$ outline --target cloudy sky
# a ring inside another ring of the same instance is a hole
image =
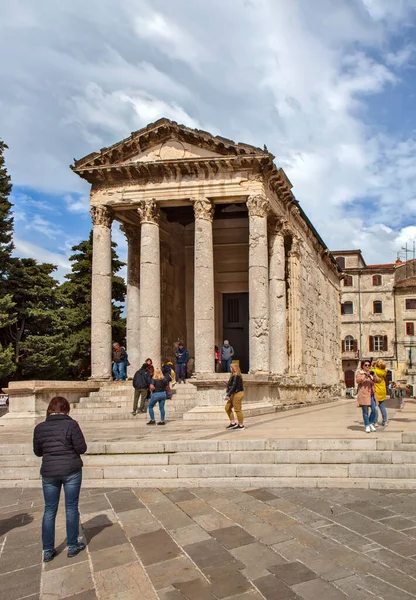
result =
[[[0,0],[0,49],[1,53],[0,136],[10,146],[5,159],[14,184],[16,254],[58,264],[60,277],[67,271],[70,247],[87,236],[91,225],[88,212],[88,186],[67,168],[71,161],[115,142],[162,116],[243,142],[267,146],[292,180],[294,193],[330,249],[362,248],[367,263],[395,261],[397,250],[416,239],[416,0],[181,0]],[[115,227],[114,236],[125,256],[124,238]]]

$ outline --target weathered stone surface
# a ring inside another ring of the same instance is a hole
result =
[[[140,563],[136,562],[131,564],[116,567],[96,573],[96,587],[100,600],[114,600],[114,598],[125,600],[159,600],[156,593]]]
[[[94,583],[90,571],[89,565],[86,561],[78,564],[59,569],[49,571],[45,573],[42,578],[42,600],[59,600],[94,588]]]

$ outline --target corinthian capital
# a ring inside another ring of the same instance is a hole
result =
[[[294,235],[292,239],[292,244],[289,252],[289,256],[299,258],[301,254],[302,245],[302,241],[298,236]]]
[[[266,217],[269,211],[269,203],[266,197],[261,195],[252,195],[248,197],[247,202],[246,202],[250,218],[252,216]]]
[[[110,228],[112,223],[113,217],[111,210],[104,206],[94,206],[90,208],[90,212],[94,227],[95,226],[104,226]]]
[[[145,201],[141,202],[137,210],[140,217],[142,223],[145,222],[159,224],[160,210],[155,200],[153,199],[149,201]]]
[[[193,204],[194,212],[195,219],[203,219],[208,220],[212,222],[214,215],[214,206],[212,201],[206,198],[199,198],[195,199],[191,199]]]
[[[140,235],[140,228],[131,224],[125,223],[120,227],[120,228],[123,233],[124,233],[127,240],[128,241],[133,239],[137,239]]]

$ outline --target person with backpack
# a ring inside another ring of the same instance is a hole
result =
[[[151,376],[150,372],[148,368],[148,364],[145,362],[141,367],[135,374],[133,380],[134,394],[134,398],[132,415],[135,416],[138,412],[142,413],[146,412],[145,405],[148,393],[151,380]],[[138,409],[138,402],[140,396],[140,405]]]

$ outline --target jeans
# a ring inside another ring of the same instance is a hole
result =
[[[379,406],[382,416],[382,422],[385,423],[388,421],[387,411],[385,407],[385,403],[386,402],[382,401],[380,403],[379,401]]]
[[[165,406],[166,396],[167,396],[166,392],[156,392],[152,394],[149,404],[149,415],[151,420],[155,421],[154,408],[157,402],[159,402],[160,417],[161,421],[165,421]]]
[[[176,363],[175,368],[175,373],[176,381],[179,383],[180,380],[185,381],[186,375],[186,367],[187,367],[186,363]]]
[[[222,372],[226,372],[229,373],[230,371],[230,367],[232,362],[232,358],[228,358],[230,359],[221,359]]]
[[[126,380],[126,373],[125,364],[122,362],[116,363],[118,362],[114,362],[113,365],[113,373],[116,380]]]
[[[365,427],[366,427],[377,422],[377,415],[378,417],[377,409],[375,401],[374,396],[371,396],[371,407],[367,405],[363,405],[361,406],[362,410],[364,423]],[[370,407],[371,411],[370,416],[368,414]]]
[[[82,477],[82,469],[63,477],[42,477],[42,483],[45,506],[42,524],[42,545],[44,551],[53,550],[55,546],[55,522],[60,498],[61,488],[63,485],[65,496],[66,523],[67,543],[69,549],[76,548],[78,542],[79,528],[79,515],[78,506]]]

